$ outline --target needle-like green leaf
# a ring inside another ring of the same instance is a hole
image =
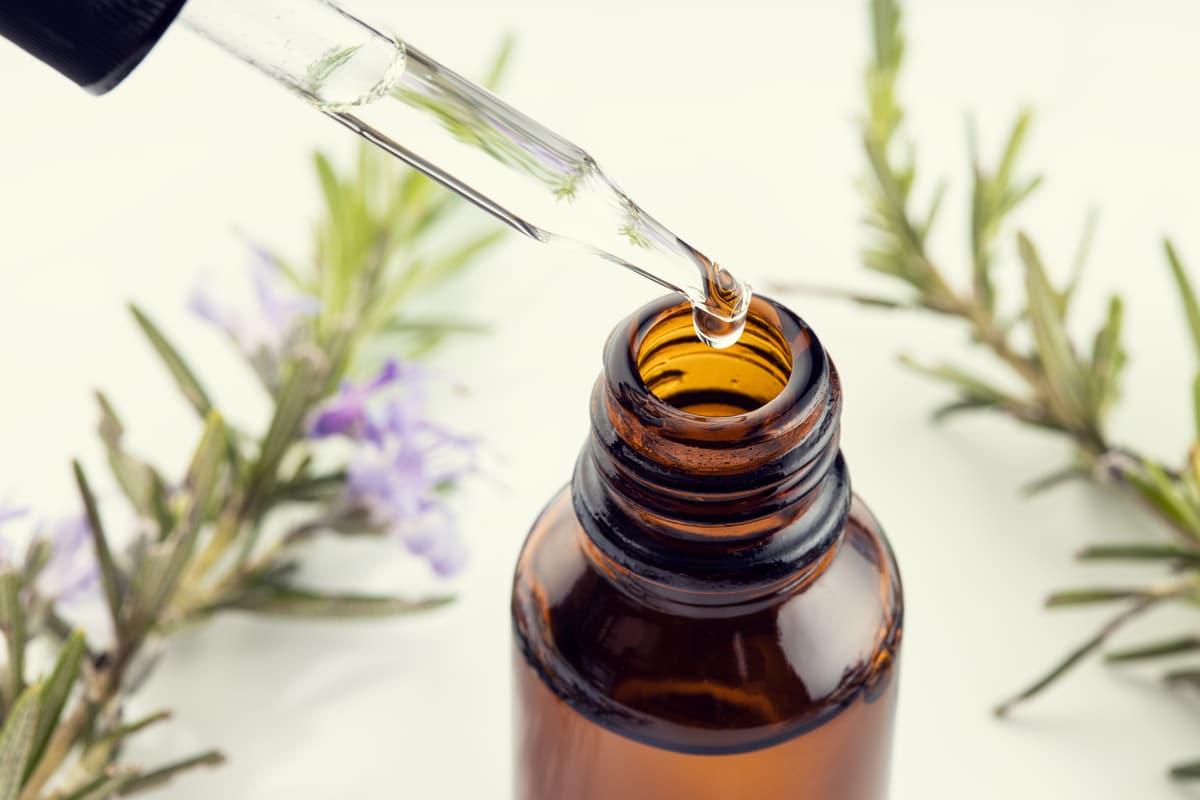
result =
[[[170,711],[162,710],[107,731],[97,740],[107,743],[116,743],[148,728],[171,719],[173,715]]]
[[[24,689],[25,652],[27,635],[25,613],[20,594],[23,586],[22,574],[16,570],[5,568],[0,571],[0,627],[7,645],[7,670],[8,684],[4,689],[4,696],[12,703]]]
[[[972,374],[966,370],[949,364],[935,365],[925,365],[906,356],[901,356],[901,363],[913,370],[948,383],[958,388],[968,400],[984,403],[999,403],[1007,401],[1009,397],[1004,391],[991,385],[988,381]]]
[[[1200,372],[1196,376],[1193,380],[1192,391],[1194,425],[1194,441],[1200,444]]]
[[[1193,780],[1200,779],[1200,761],[1182,764],[1174,767],[1170,770],[1170,775],[1173,779],[1180,780]]]
[[[1194,352],[1200,359],[1200,305],[1187,272],[1170,240],[1164,242],[1164,249],[1168,263],[1173,274],[1191,333]]]
[[[1046,601],[1046,606],[1052,608],[1068,606],[1086,605],[1138,598],[1147,596],[1146,590],[1139,588],[1122,588],[1101,587],[1097,588],[1082,588],[1058,591],[1050,595]]]
[[[504,79],[510,64],[512,54],[515,47],[516,39],[511,33],[502,38],[501,44],[483,81],[483,85],[487,88],[494,91],[500,86]]]
[[[1137,489],[1149,504],[1156,508],[1168,518],[1173,520],[1190,531],[1195,531],[1195,536],[1200,539],[1200,511],[1184,496],[1181,485],[1171,479],[1162,466],[1150,459],[1144,459],[1141,464],[1143,474],[1131,473],[1126,478]]]
[[[127,778],[120,783],[119,796],[124,797],[133,796],[142,792],[161,788],[182,773],[200,768],[221,766],[225,761],[225,756],[218,751],[212,750],[174,762],[147,772]]]
[[[84,506],[95,551],[105,597],[114,631],[118,636],[122,628],[123,616],[123,594],[124,580],[117,567],[111,552],[95,498],[81,464],[77,460],[73,465],[77,486]]]
[[[1013,707],[1039,694],[1091,654],[1097,650],[1118,630],[1131,620],[1153,606],[1163,598],[1154,597],[1140,600],[1113,618],[1091,637],[1078,646],[1041,678],[1013,697],[995,707],[994,712],[997,717],[1006,716]]]
[[[1024,234],[1018,236],[1018,247],[1026,269],[1026,282],[1029,316],[1041,364],[1047,375],[1051,401],[1062,418],[1087,420],[1090,416],[1090,405],[1081,367],[1062,322],[1060,306],[1041,261],[1031,241]]]
[[[102,774],[86,782],[81,786],[63,797],[62,800],[109,800],[120,795],[118,793],[124,783],[132,777],[128,770],[113,770],[113,774]]]
[[[207,393],[194,373],[180,354],[145,312],[135,305],[131,305],[130,309],[139,327],[172,376],[183,395],[202,417],[206,417],[212,409],[212,404]]]
[[[453,597],[438,597],[419,600],[411,600],[397,597],[333,593],[324,593],[287,586],[264,586],[231,603],[232,607],[272,616],[307,618],[365,618],[404,615],[432,610],[452,602]]]
[[[1064,299],[1063,316],[1065,317],[1069,309],[1070,303],[1081,280],[1090,256],[1097,229],[1099,214],[1096,208],[1090,208],[1086,214],[1083,227],[1071,265],[1071,277],[1062,294]]]
[[[31,686],[20,695],[11,711],[0,734],[0,800],[18,800],[30,754],[32,750],[41,695],[41,687]]]
[[[159,511],[166,506],[164,481],[153,467],[126,452],[123,446],[124,427],[107,397],[101,392],[97,392],[96,397],[100,410],[99,433],[106,450],[109,464],[114,477],[125,495],[137,511],[147,519],[156,519]]]
[[[1151,659],[1191,652],[1200,649],[1200,637],[1189,635],[1110,652],[1105,655],[1105,661],[1116,663]]]
[[[1113,296],[1110,300],[1107,320],[1096,335],[1093,347],[1091,367],[1092,391],[1095,406],[1093,412],[1097,418],[1103,418],[1119,396],[1119,379],[1126,361],[1126,356],[1121,343],[1121,334],[1123,315],[1123,305],[1119,296]]]
[[[60,718],[63,709],[79,675],[86,650],[84,636],[81,631],[74,631],[63,645],[53,670],[43,685],[41,702],[35,728],[30,755],[26,768],[25,779],[29,777],[42,755]]]
[[[212,504],[214,494],[220,481],[228,445],[226,428],[220,415],[215,412],[209,415],[204,433],[196,450],[184,484],[187,494],[187,507],[181,518],[179,527],[163,542],[154,544],[141,562],[135,583],[137,618],[140,625],[148,626],[168,603],[193,555],[207,510]]]
[[[1077,558],[1087,561],[1104,560],[1139,561],[1175,561],[1187,564],[1200,564],[1200,548],[1171,544],[1139,543],[1127,543],[1129,544],[1093,545],[1085,547],[1077,554]]]
[[[1089,473],[1078,466],[1072,465],[1049,473],[1033,480],[1023,485],[1021,491],[1025,496],[1030,497],[1059,486],[1067,482],[1075,480],[1084,480],[1089,477]]]

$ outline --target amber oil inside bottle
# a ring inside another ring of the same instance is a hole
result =
[[[852,493],[838,441],[841,394],[836,372],[812,331],[790,311],[761,297],[754,299],[743,338],[727,350],[713,350],[694,337],[690,307],[666,297],[634,314],[610,339],[591,405],[592,428],[570,485],[553,500],[533,528],[518,564],[513,593],[517,737],[517,798],[524,800],[879,800],[885,797],[902,614],[901,588],[893,556],[874,518]]]

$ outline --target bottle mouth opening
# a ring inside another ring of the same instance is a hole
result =
[[[698,475],[741,471],[786,453],[798,459],[809,446],[819,447],[820,436],[799,447],[815,429],[835,429],[841,397],[832,365],[811,329],[789,309],[759,294],[751,300],[744,336],[736,344],[724,349],[713,349],[699,340],[694,331],[691,305],[673,294],[647,304],[615,330],[606,347],[605,366],[593,419],[607,419],[614,435],[654,461],[690,463]],[[672,450],[672,454],[649,455],[655,448]]]
[[[752,413],[767,406],[784,392],[796,369],[804,369],[804,363],[798,363],[777,317],[771,320],[763,306],[752,306],[741,339],[726,349],[716,349],[702,342],[695,333],[691,308],[685,304],[661,316],[643,333],[635,355],[636,371],[647,391],[659,400],[682,412],[703,417],[727,418]]]

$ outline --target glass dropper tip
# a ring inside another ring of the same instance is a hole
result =
[[[699,299],[692,298],[694,328],[699,339],[709,346],[718,349],[725,349],[735,344],[740,338],[744,330],[752,294],[750,285],[739,280],[727,270],[714,262],[706,271],[703,297]]]

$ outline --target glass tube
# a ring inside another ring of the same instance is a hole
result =
[[[693,304],[695,328],[701,339],[718,348],[732,345],[741,333],[750,299],[749,287],[666,228],[625,195],[585,151],[413,47],[324,0],[191,0],[181,14],[184,24],[281,83],[338,122],[441,183],[520,232],[543,243],[558,243],[603,257],[686,296]]]

